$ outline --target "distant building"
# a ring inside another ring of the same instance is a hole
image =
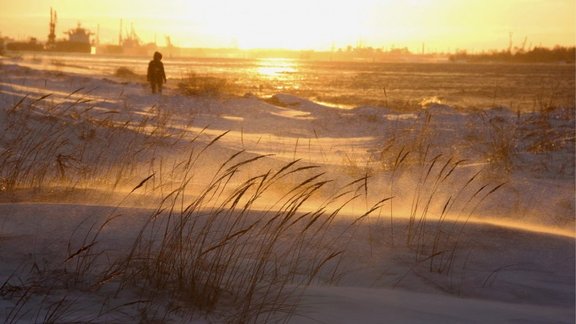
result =
[[[51,7],[50,13],[50,17],[48,41],[45,49],[49,51],[64,52],[70,52],[91,53],[92,45],[90,38],[93,33],[82,27],[80,23],[78,23],[77,27],[64,33],[68,36],[68,40],[57,40],[55,31],[57,20],[57,13]]]
[[[85,29],[81,27],[81,23],[78,23],[77,27],[74,29],[69,30],[67,33],[69,37],[69,42],[71,42],[89,44],[91,43],[90,38],[91,33]]]
[[[120,26],[120,30],[118,40],[118,45],[112,45],[110,44],[98,46],[96,50],[96,54],[118,55],[139,56],[151,56],[158,48],[155,43],[150,43],[144,44],[136,32],[133,25],[131,26],[130,31],[125,34],[122,27],[122,20]]]
[[[51,51],[64,52],[73,52],[90,53],[92,45],[90,38],[93,33],[86,29],[81,27],[81,23],[78,23],[77,27],[66,32],[68,36],[68,40],[55,41],[54,43],[50,45],[47,49]]]
[[[5,46],[6,50],[13,51],[42,51],[44,47],[36,38],[30,38],[27,42],[21,41],[8,41]]]

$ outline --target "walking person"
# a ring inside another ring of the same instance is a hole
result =
[[[167,82],[163,64],[161,60],[162,60],[162,54],[158,52],[154,52],[153,59],[149,63],[147,73],[147,79],[151,86],[152,93],[162,93],[163,83]]]

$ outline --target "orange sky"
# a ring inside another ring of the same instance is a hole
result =
[[[58,12],[57,34],[63,38],[63,32],[76,26],[78,22],[95,32],[99,26],[101,42],[117,42],[120,20],[124,21],[125,29],[133,25],[142,41],[164,44],[165,35],[170,35],[176,46],[199,47],[281,48],[298,49],[327,49],[361,44],[380,48],[405,47],[418,52],[424,42],[428,51],[452,51],[456,49],[481,50],[506,48],[511,34],[514,45],[519,46],[526,40],[526,46],[540,45],[550,47],[556,45],[573,46],[576,41],[576,1],[572,0],[365,0],[344,1],[324,0],[208,0],[204,1],[170,0],[159,1],[93,0],[0,0],[0,35],[22,38],[33,36],[44,42],[47,38],[50,6]]]

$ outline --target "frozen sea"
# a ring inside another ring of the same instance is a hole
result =
[[[408,63],[350,62],[318,61],[276,58],[250,59],[228,58],[175,58],[165,57],[164,61],[169,81],[187,78],[190,74],[224,79],[241,95],[247,93],[263,96],[269,96],[279,93],[287,93],[330,105],[344,107],[371,106],[391,107],[400,110],[410,110],[430,103],[441,104],[465,110],[504,107],[514,111],[531,112],[553,107],[575,107],[575,76],[573,64],[511,64],[491,63],[479,64],[444,62],[436,63]],[[122,66],[144,76],[149,57],[122,57],[76,54],[27,54],[20,57],[31,65],[42,65],[50,69],[76,68],[76,72],[94,75],[112,75]]]

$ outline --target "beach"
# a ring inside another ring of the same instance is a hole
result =
[[[340,106],[288,91],[231,93],[222,88],[204,92],[190,81],[170,79],[162,95],[151,94],[146,83],[137,77],[83,73],[71,61],[54,69],[2,57],[0,61],[0,261],[0,317],[8,323],[55,322],[125,323],[131,322],[204,323],[237,322],[350,323],[573,323],[575,314],[575,164],[575,109],[563,100],[549,100],[524,111],[498,105],[476,109],[458,107],[439,100],[418,101],[400,110],[390,104]]]

